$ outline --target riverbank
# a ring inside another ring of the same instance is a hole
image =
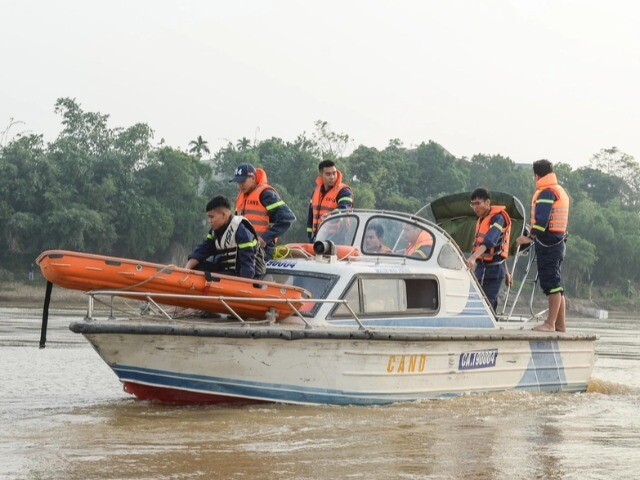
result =
[[[27,308],[35,308],[43,306],[46,289],[46,281],[38,279],[28,282],[0,282],[0,305],[4,307]],[[55,308],[61,308],[84,307],[87,305],[87,296],[82,292],[58,287],[54,285],[52,291],[51,301],[50,305]]]

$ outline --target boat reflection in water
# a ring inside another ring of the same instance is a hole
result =
[[[266,402],[373,405],[476,393],[516,390],[555,392],[585,392],[595,360],[593,334],[535,332],[521,326],[503,325],[496,318],[456,243],[441,227],[422,218],[393,212],[356,210],[329,215],[321,225],[315,246],[293,245],[280,249],[280,258],[268,262],[267,284],[280,286],[283,291],[310,292],[311,299],[301,292],[294,301],[283,296],[279,298],[218,296],[222,319],[174,318],[167,314],[129,319],[95,319],[90,308],[88,318],[71,323],[70,330],[83,334],[124,385],[125,390],[142,399],[191,403]],[[124,289],[102,291],[102,295],[141,296],[155,303],[171,303],[166,294],[158,291],[134,292]],[[365,240],[366,231],[374,225],[382,227],[387,253],[372,252]],[[267,305],[265,315],[252,318],[237,310],[233,305]],[[196,301],[198,290],[189,293]]]

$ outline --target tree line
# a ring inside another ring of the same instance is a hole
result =
[[[206,232],[204,206],[213,195],[222,194],[234,199],[237,192],[230,180],[236,165],[248,162],[266,170],[270,183],[297,215],[298,221],[281,241],[288,242],[306,241],[306,215],[320,159],[333,158],[354,192],[356,207],[414,212],[440,196],[481,187],[516,195],[528,209],[534,187],[531,164],[520,165],[505,156],[478,154],[468,158],[457,158],[436,142],[428,141],[409,148],[395,138],[383,149],[361,145],[346,155],[352,141],[347,134],[332,131],[327,122],[318,121],[312,134],[302,133],[293,140],[271,138],[253,143],[245,137],[212,153],[202,135],[191,142],[187,151],[154,142],[152,129],[142,122],[126,128],[109,128],[108,115],[84,111],[74,99],[60,98],[53,109],[61,116],[62,131],[53,142],[45,143],[41,134],[22,134],[9,139],[6,130],[0,152],[0,271],[24,273],[40,252],[49,249],[68,249],[168,263],[182,263],[193,246],[201,241]],[[633,291],[640,280],[640,168],[635,159],[614,147],[595,152],[588,167],[573,169],[567,164],[554,165],[559,180],[571,196],[570,235],[564,268],[566,287],[573,295],[590,296],[594,287],[603,287],[625,293]]]

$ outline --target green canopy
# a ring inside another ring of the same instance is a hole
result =
[[[471,252],[475,235],[477,217],[470,205],[471,192],[462,192],[442,197],[432,202],[429,206],[437,224],[449,233],[463,252],[467,253]],[[505,206],[507,212],[511,218],[512,224],[510,243],[510,255],[515,254],[517,248],[515,241],[518,236],[522,235],[525,225],[525,212],[522,203],[513,195],[502,192],[491,191],[491,205]]]

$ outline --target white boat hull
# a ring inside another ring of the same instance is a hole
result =
[[[372,339],[362,331],[317,331],[245,328],[210,329],[172,328],[170,332],[153,333],[153,328],[119,333],[116,324],[101,333],[99,325],[79,322],[71,325],[74,331],[82,332],[131,393],[144,399],[210,403],[236,401],[260,401],[311,404],[382,404],[459,395],[514,390],[555,392],[562,391],[585,391],[595,360],[593,337],[540,334],[531,331],[473,332],[455,331],[397,335],[378,334]]]

